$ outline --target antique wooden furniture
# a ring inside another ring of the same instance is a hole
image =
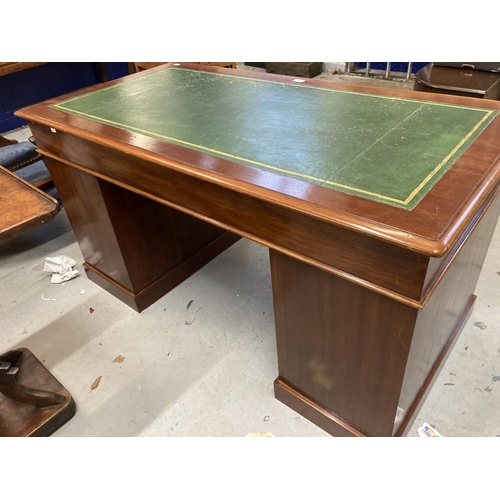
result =
[[[0,148],[4,147],[5,146],[16,144],[18,141],[13,139],[8,139],[0,135]]]
[[[0,166],[0,244],[11,238],[30,230],[39,225],[49,221],[56,216],[60,209],[60,205],[57,200],[32,185],[15,174]]]
[[[74,415],[76,407],[70,394],[28,349],[20,348],[0,355],[0,437],[48,436]],[[6,169],[0,166],[0,244],[52,219],[60,211],[60,205],[56,200]]]
[[[37,66],[44,64],[44,62],[0,62],[0,77],[9,74],[28,69]]]
[[[323,62],[266,62],[265,65],[266,72],[271,73],[276,73],[284,75],[312,78],[320,74],[323,70]]]
[[[18,114],[27,119],[56,184],[84,256],[88,277],[140,312],[242,236],[269,247],[275,314],[279,371],[274,390],[277,398],[332,434],[340,436],[401,436],[408,430],[473,307],[475,287],[499,213],[500,102],[306,79],[298,84],[293,77],[185,64],[169,64],[27,108]]]
[[[30,351],[25,348],[19,348],[0,355],[0,437],[40,437],[49,436],[75,415],[76,405],[71,395]]]
[[[437,93],[441,93],[495,100],[500,100],[500,73],[473,69],[441,66],[430,63],[419,70],[415,75],[414,90]]]

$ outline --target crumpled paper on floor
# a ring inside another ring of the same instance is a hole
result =
[[[51,283],[62,283],[71,280],[80,274],[76,268],[76,262],[72,258],[62,255],[54,257],[46,257],[44,264],[44,271],[53,273],[51,279]]]

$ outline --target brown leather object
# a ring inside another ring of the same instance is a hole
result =
[[[28,349],[20,348],[6,353],[0,356],[0,437],[24,437],[29,436],[38,437],[50,435],[67,421],[75,415],[76,405],[71,395]]]

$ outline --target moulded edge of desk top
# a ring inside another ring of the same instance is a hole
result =
[[[370,219],[367,214],[356,214],[315,203],[308,199],[299,199],[287,193],[274,191],[267,187],[234,178],[229,178],[213,170],[208,171],[204,169],[138,146],[140,141],[121,141],[113,139],[112,134],[106,136],[72,124],[83,118],[73,116],[72,123],[68,123],[69,118],[59,111],[47,108],[52,104],[85,92],[89,89],[83,89],[76,92],[19,110],[16,115],[34,123],[53,128],[58,130],[107,147],[111,147],[128,155],[132,155],[177,170],[194,177],[200,177],[209,182],[224,185],[231,185],[232,189],[284,206],[292,210],[308,214],[312,217],[325,220],[350,229],[432,257],[443,257],[455,243],[477,213],[484,207],[492,192],[497,192],[500,179],[500,156],[492,163],[466,199],[461,204],[450,219],[443,219],[444,225],[438,236],[431,238],[397,226],[397,219],[402,217],[401,210],[391,207],[384,210],[394,210],[396,223],[389,225],[379,221]],[[410,96],[434,101],[478,106],[493,109],[500,109],[500,102],[491,101],[448,95],[390,89],[394,95]],[[381,94],[387,93],[387,89],[309,79],[305,79],[308,84]],[[292,77],[263,73],[255,74],[249,71],[239,70],[229,70],[217,67],[202,67],[203,71],[226,72],[238,72],[243,75],[280,81],[288,80]],[[139,75],[136,74],[94,86],[93,89],[102,88],[122,81],[126,78],[135,78]],[[184,64],[182,65],[199,71],[201,66]],[[162,71],[161,66],[147,71]],[[158,142],[158,149],[166,148]],[[99,130],[108,126],[100,124]]]

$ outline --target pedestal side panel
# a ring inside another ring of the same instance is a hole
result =
[[[391,436],[417,311],[415,309],[271,250],[271,264],[278,350],[279,374],[282,380],[365,434],[375,436]]]
[[[430,389],[428,379],[434,364],[440,357],[445,358],[443,350],[447,345],[451,348],[450,337],[456,334],[475,289],[490,242],[497,223],[500,210],[500,197],[497,197],[462,247],[452,264],[447,270],[426,306],[419,313],[413,338],[399,404],[399,418],[396,423],[395,430],[399,427],[409,411],[416,414],[424,392]],[[435,265],[430,267],[430,272],[435,272]]]

